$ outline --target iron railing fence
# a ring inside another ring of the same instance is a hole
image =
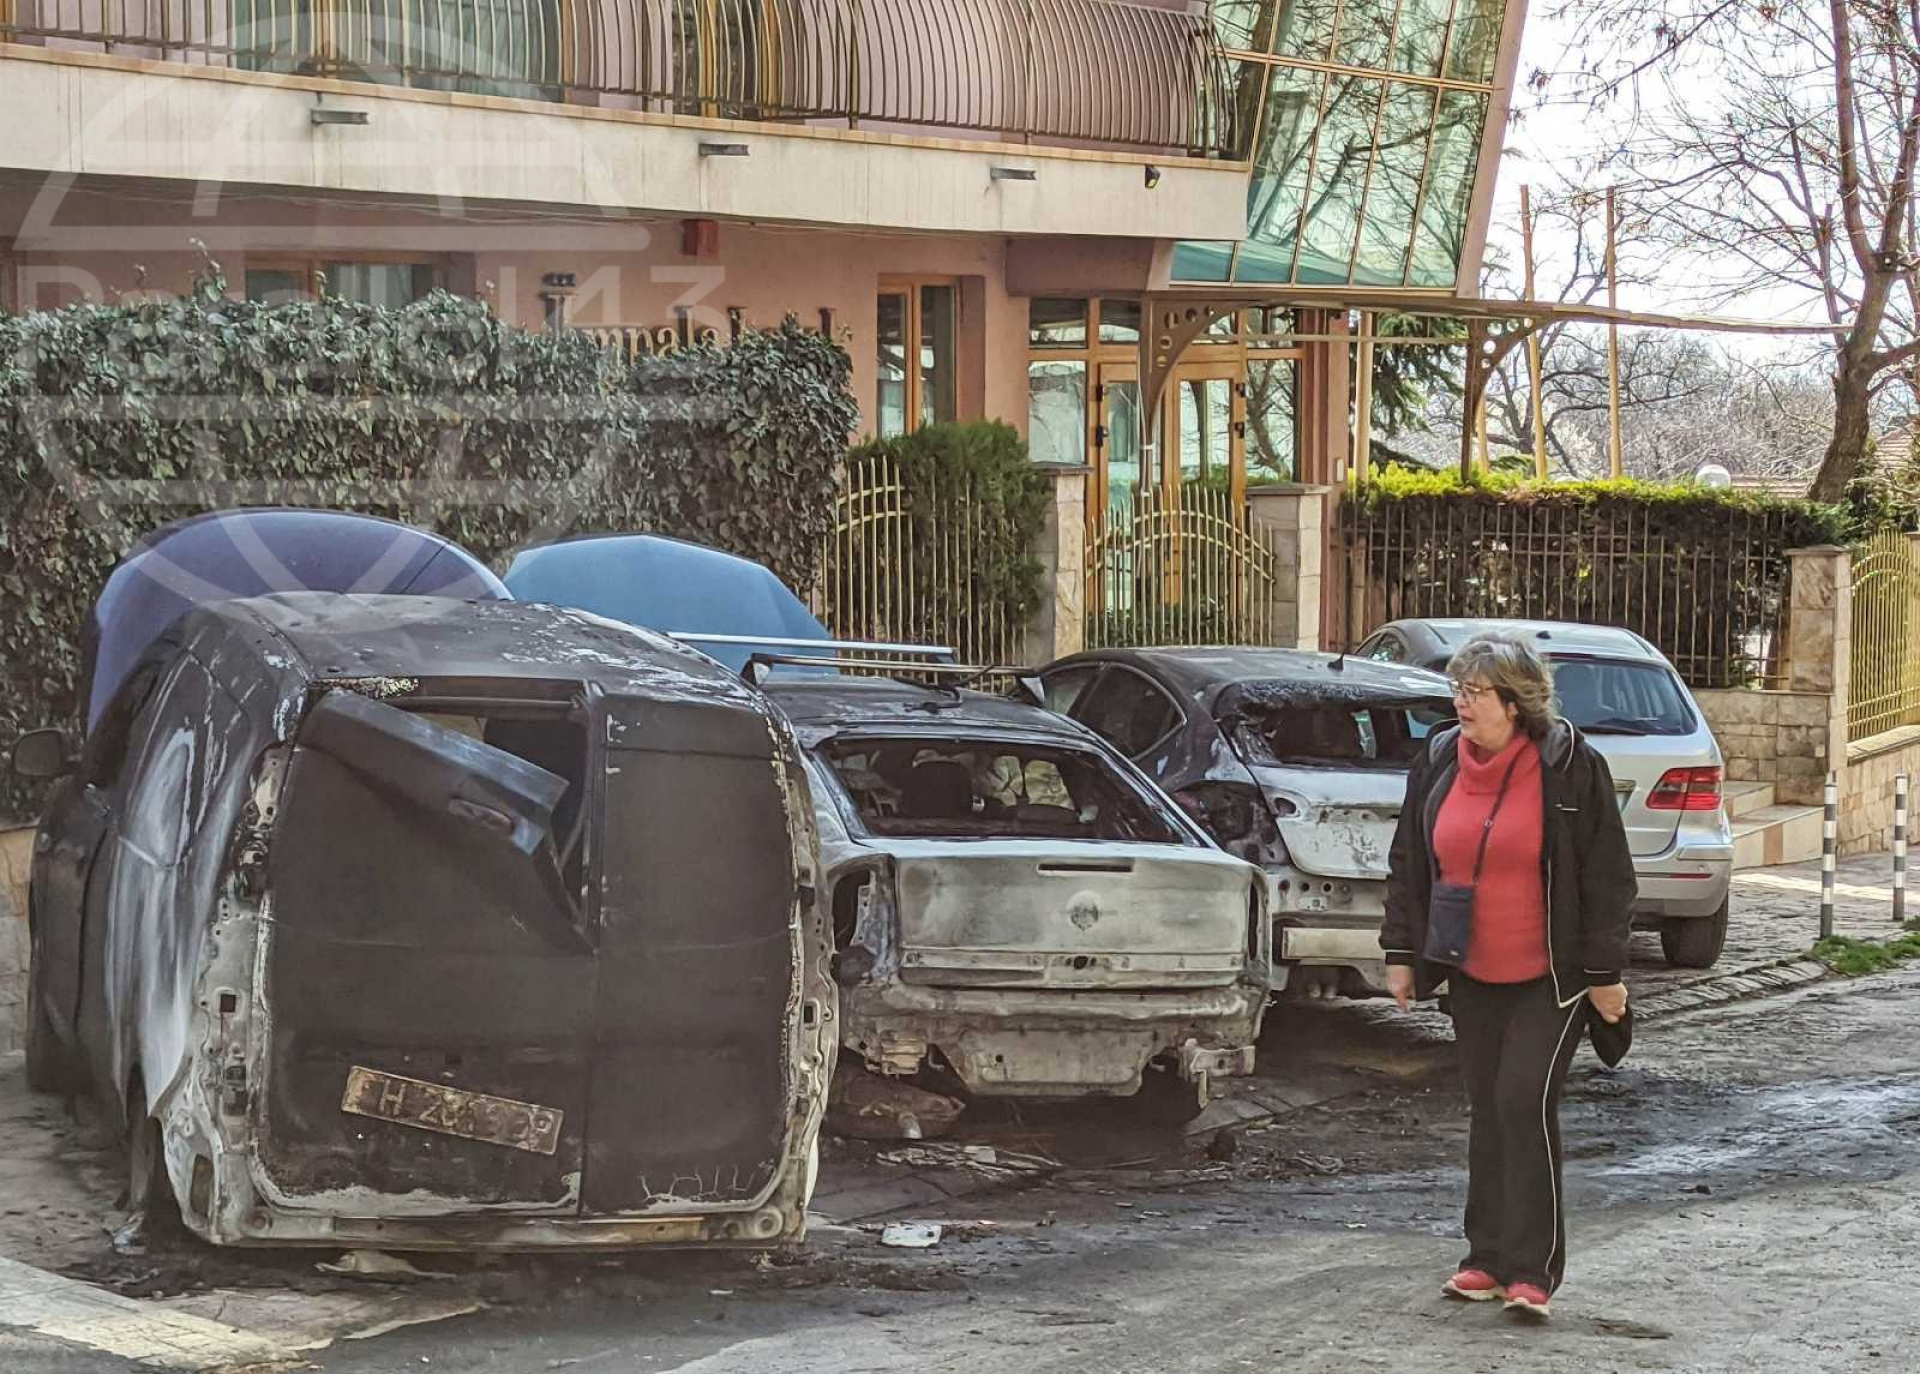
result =
[[[734,119],[933,127],[1011,137],[1230,156],[1238,144],[1229,63],[1208,17],[1116,0],[0,0],[0,40],[191,63]]]
[[[1279,557],[1269,533],[1253,524],[1245,506],[1228,491],[1189,484],[1172,495],[1146,489],[1089,513],[1086,550],[1088,584],[1085,641],[1088,648],[1215,644],[1262,645],[1277,643],[1279,582],[1295,570]]]
[[[1856,741],[1904,726],[1920,724],[1920,551],[1915,551],[1916,536],[1894,530],[1880,533],[1854,552],[1852,583],[1848,739]]]
[[[1026,618],[1010,609],[1021,603],[1021,567],[988,551],[1007,547],[1004,507],[971,474],[935,474],[908,484],[895,457],[880,453],[849,460],[831,531],[821,546],[811,599],[812,608],[837,639],[952,648],[963,664],[1013,666],[1024,662]]]
[[[1343,502],[1340,525],[1345,605],[1344,646],[1351,649],[1382,623],[1407,618],[1538,619],[1617,626],[1638,633],[1666,654],[1686,682],[1697,688],[1778,687],[1786,684],[1786,620],[1790,603],[1792,538],[1786,512],[1740,512],[1721,527],[1679,537],[1646,507],[1613,510],[1516,502],[1431,502],[1398,500],[1369,507],[1360,501]]]

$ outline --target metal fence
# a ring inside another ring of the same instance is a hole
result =
[[[1888,530],[1856,550],[1852,566],[1852,591],[1848,728],[1850,740],[1858,740],[1906,725],[1920,724],[1920,559],[1916,558],[1913,536]]]
[[[1090,512],[1086,550],[1088,572],[1086,642],[1089,648],[1175,644],[1271,644],[1277,642],[1279,578],[1293,569],[1279,557],[1265,531],[1253,525],[1245,506],[1227,491],[1189,485],[1172,496],[1147,490]]]
[[[1019,569],[988,551],[1006,546],[1005,516],[999,503],[984,496],[971,476],[934,477],[908,485],[896,461],[885,453],[850,460],[836,508],[834,527],[821,548],[811,601],[814,611],[839,639],[951,647],[965,664],[1014,665],[1024,661],[1026,620],[1009,609],[1020,601]]]
[[[0,0],[0,39],[212,65],[726,118],[847,122],[972,130],[1008,136],[1226,155],[1236,144],[1230,67],[1208,17],[1114,0],[139,0]]]
[[[1722,525],[1679,536],[1647,506],[1601,508],[1516,502],[1400,499],[1369,506],[1357,500],[1344,503],[1341,523],[1346,647],[1354,647],[1376,626],[1395,619],[1440,617],[1545,619],[1618,626],[1638,633],[1661,649],[1689,684],[1702,688],[1783,686],[1793,535],[1784,512],[1731,512]]]

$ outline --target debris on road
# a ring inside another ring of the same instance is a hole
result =
[[[378,1282],[408,1282],[447,1278],[451,1275],[428,1272],[420,1269],[403,1258],[374,1250],[347,1251],[338,1261],[318,1263],[315,1267],[318,1272],[331,1275],[360,1278]]]
[[[920,1089],[899,1079],[885,1078],[843,1062],[836,1071],[827,1117],[828,1129],[844,1136],[868,1140],[911,1140],[936,1139],[950,1131],[966,1107],[958,1099]]]
[[[936,1223],[894,1223],[886,1227],[881,1234],[880,1244],[889,1248],[908,1249],[930,1249],[940,1242],[943,1232],[942,1227]]]
[[[995,1181],[1006,1181],[1043,1176],[1062,1168],[1058,1161],[1044,1155],[1007,1151],[980,1145],[937,1144],[906,1147],[881,1153],[878,1158],[881,1162],[912,1168],[962,1169]]]

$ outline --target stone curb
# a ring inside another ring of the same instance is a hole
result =
[[[1813,959],[1800,959],[1756,967],[1704,980],[1650,996],[1634,1003],[1635,1021],[1641,1023],[1680,1013],[1767,996],[1820,982],[1837,975],[1825,964]]]

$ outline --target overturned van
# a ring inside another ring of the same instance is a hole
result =
[[[187,611],[133,666],[75,760],[48,731],[20,741],[16,767],[64,774],[43,820],[33,875],[33,1075],[38,1086],[95,1093],[128,1129],[134,1200],[172,1193],[188,1226],[214,1243],[509,1249],[555,1246],[774,1245],[801,1236],[832,1061],[830,935],[816,916],[814,808],[792,732],[759,695],[704,657],[644,632],[550,606],[301,592],[212,603]]]

